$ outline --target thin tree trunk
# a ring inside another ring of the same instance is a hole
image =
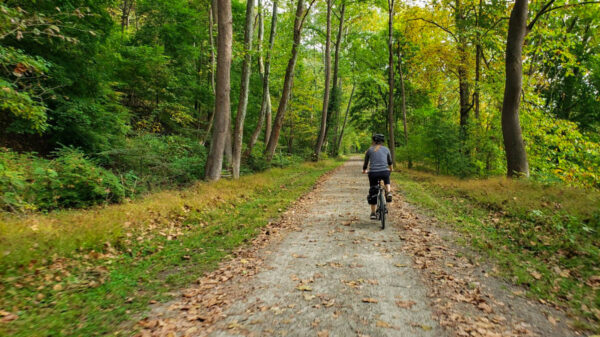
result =
[[[285,75],[282,93],[274,123],[265,152],[267,161],[271,161],[278,143],[280,133],[288,103],[291,90],[300,41],[303,24],[306,17],[315,0],[312,0],[307,11],[304,10],[304,0],[298,0],[297,8],[295,16],[294,25],[293,43],[291,52],[291,56],[288,62]]]
[[[214,96],[215,94],[215,63],[216,61],[214,43],[214,36],[213,31],[215,18],[214,15],[213,7],[212,7],[214,3],[211,3],[211,7],[209,9],[209,32],[211,59],[211,68],[210,72],[211,80],[211,88]],[[207,129],[201,144],[202,145],[206,144],[208,138],[211,134],[211,130],[212,128],[215,115],[215,111],[214,108],[210,115]]]
[[[348,104],[346,110],[344,120],[340,133],[337,144],[336,143],[337,151],[338,155],[340,152],[344,132],[349,114],[355,89],[355,83],[353,82],[351,93]]]
[[[340,13],[338,30],[336,38],[335,50],[334,59],[333,82],[333,88],[331,96],[331,101],[337,102],[341,100],[342,91],[341,90],[341,86],[338,80],[339,74],[339,61],[340,51],[343,29],[345,10],[345,1],[342,1]],[[339,153],[338,148],[339,117],[340,108],[338,103],[334,108],[334,114],[333,118],[334,124],[333,139],[332,154],[337,157]]]
[[[315,146],[313,160],[318,161],[319,159],[326,133],[327,123],[327,117],[329,105],[331,70],[331,8],[332,0],[327,0],[327,23],[325,53],[325,79],[323,101],[323,105],[319,137]]]
[[[395,161],[395,149],[394,126],[395,122],[394,113],[394,68],[393,45],[393,27],[394,5],[394,0],[388,0],[388,49],[389,53],[388,74],[389,95],[387,123],[388,125],[388,144],[391,154],[393,163]]]
[[[466,32],[464,10],[460,0],[455,0],[455,20],[458,49],[459,61],[458,69],[457,70],[459,82],[460,119],[460,129],[462,140],[466,139],[467,126],[469,117],[469,113],[472,107],[470,104],[470,91],[468,77],[467,65],[468,57]]]
[[[244,123],[247,110],[249,85],[251,70],[252,41],[253,35],[254,4],[254,0],[248,0],[246,8],[245,33],[244,38],[244,59],[243,63],[241,84],[240,91],[240,96],[238,104],[234,133],[232,168],[233,179],[239,179],[240,173],[241,159],[243,140]]]
[[[481,35],[480,31],[481,23],[482,8],[483,8],[482,0],[479,0],[478,11],[476,21],[477,30],[476,41],[476,54],[475,77],[475,90],[473,99],[474,101],[474,110],[475,118],[478,119],[480,118],[480,93],[481,59],[482,52],[481,39]]]
[[[247,154],[250,154],[259,137],[263,122],[266,120],[265,127],[265,139],[268,141],[271,125],[271,102],[269,86],[271,56],[276,32],[277,14],[277,6],[278,0],[273,0],[273,7],[269,43],[266,59],[264,66],[264,71],[262,77],[263,90],[262,97],[261,106],[258,123],[251,137],[248,147]],[[263,34],[262,31],[264,31],[262,9],[259,18],[259,49],[262,45]],[[261,55],[259,60],[263,60]],[[259,4],[261,4],[261,0],[259,0]]]
[[[205,171],[205,179],[212,181],[220,179],[222,167],[225,142],[227,133],[230,128],[230,75],[232,55],[232,16],[231,1],[218,1],[218,35],[217,58],[216,88],[215,111],[215,125]]]
[[[512,177],[529,175],[529,168],[519,120],[519,109],[522,86],[522,50],[525,37],[527,32],[528,0],[516,0],[510,16],[506,48],[506,57],[505,66],[506,76],[504,96],[502,110],[502,128],[507,164],[507,176]]]
[[[402,108],[403,121],[404,141],[404,146],[408,148],[408,132],[407,127],[406,104],[406,98],[404,82],[404,78],[402,64],[402,55],[400,45],[398,45],[398,69],[399,73],[402,104],[401,108]],[[412,168],[412,161],[411,157],[409,153],[407,153],[408,157],[408,168]]]

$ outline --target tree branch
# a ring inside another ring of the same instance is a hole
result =
[[[442,26],[435,22],[427,19],[421,18],[416,18],[407,20],[408,21],[420,20],[434,25],[451,35],[453,39],[457,42],[458,42],[458,39],[454,33],[447,28]]]
[[[550,0],[549,2],[545,4],[542,8],[536,15],[532,21],[527,27],[527,32],[531,31],[531,30],[539,18],[544,14],[545,14],[548,9],[555,1],[556,0]]]

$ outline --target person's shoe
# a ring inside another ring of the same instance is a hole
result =
[[[392,196],[391,192],[387,194],[386,195],[386,202],[390,203],[391,201],[392,203]]]
[[[372,220],[377,220],[377,216],[376,213],[371,213],[370,218]]]

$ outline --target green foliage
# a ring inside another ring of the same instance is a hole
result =
[[[543,115],[539,110],[532,110],[524,119],[528,153],[532,168],[531,173],[536,179],[547,182],[554,182],[559,181],[572,186],[579,186],[591,188],[600,188],[600,144],[591,140],[579,131],[575,123]]]
[[[46,106],[40,102],[38,94],[41,89],[35,83],[33,77],[37,76],[41,76],[48,71],[49,64],[41,58],[28,56],[23,51],[10,47],[5,47],[0,45],[0,110],[6,111],[10,113],[12,117],[6,126],[8,130],[17,133],[43,132],[47,126]]]
[[[85,207],[98,204],[122,201],[124,194],[124,189],[116,176],[109,171],[98,166],[79,150],[67,146],[54,153],[54,159],[50,160],[42,159],[32,154],[19,154],[5,149],[0,154],[0,186],[3,191],[0,202],[0,208],[13,211],[40,210],[48,210],[66,207]]]
[[[98,154],[101,162],[118,174],[126,187],[128,195],[135,195],[157,187],[167,187],[186,184],[202,178],[204,174],[204,167],[207,153],[206,148],[200,145],[198,141],[189,138],[178,136],[162,136],[151,134],[142,134],[135,137],[128,138],[122,146]]]

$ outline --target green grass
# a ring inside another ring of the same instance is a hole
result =
[[[189,285],[204,273],[213,269],[237,247],[244,244],[257,234],[260,228],[313,186],[318,177],[338,166],[342,163],[329,160],[317,163],[308,163],[284,169],[273,169],[263,173],[247,176],[237,181],[221,181],[217,183],[200,183],[189,190],[161,192],[138,202],[85,211],[68,211],[20,219],[21,230],[9,230],[8,227],[16,225],[17,219],[6,219],[0,227],[3,243],[11,242],[1,263],[0,282],[0,310],[17,313],[18,319],[9,323],[0,323],[0,335],[27,336],[46,336],[50,335],[85,336],[119,334],[116,330],[147,309],[149,301],[166,301],[170,291]],[[89,222],[98,225],[95,232]]]
[[[483,253],[500,267],[501,275],[515,284],[524,286],[529,296],[552,302],[566,308],[576,328],[600,332],[600,295],[599,291],[600,275],[600,194],[596,191],[581,190],[558,185],[548,186],[529,181],[498,178],[483,180],[463,180],[455,178],[431,175],[414,171],[405,171],[394,176],[408,201],[419,206],[460,232],[467,234],[466,244]]]

